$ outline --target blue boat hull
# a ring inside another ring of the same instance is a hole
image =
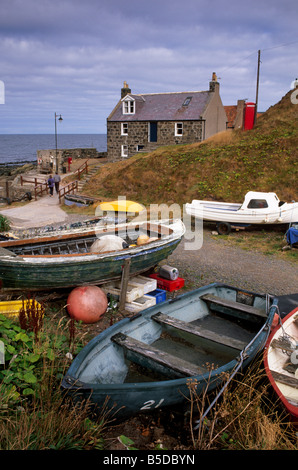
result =
[[[245,311],[237,310],[239,303],[233,308],[220,305],[215,317],[219,316],[221,321],[228,323],[228,333],[232,336],[231,328],[241,329],[242,338],[231,338],[231,345],[227,344],[223,331],[217,332],[212,331],[205,337],[199,337],[198,344],[194,343],[193,349],[185,349],[187,358],[194,362],[193,366],[202,369],[199,374],[183,376],[183,372],[172,370],[170,364],[168,372],[166,365],[156,367],[155,374],[161,371],[166,374],[163,380],[153,378],[146,382],[141,378],[127,382],[129,374],[128,367],[136,362],[142,370],[152,368],[151,360],[153,352],[149,348],[163,342],[162,335],[166,332],[172,334],[173,327],[168,325],[164,329],[156,321],[161,312],[169,319],[180,324],[189,323],[193,329],[196,321],[204,325],[215,316],[209,312],[215,307],[210,307],[202,297],[216,294],[224,298],[230,295],[235,298],[239,293],[237,289],[220,284],[212,284],[180,296],[176,299],[167,301],[145,310],[131,318],[126,318],[106,330],[89,342],[74,360],[62,382],[62,389],[76,401],[89,399],[99,413],[103,406],[116,412],[115,417],[124,418],[140,412],[149,412],[159,408],[176,405],[183,402],[190,396],[189,389],[190,383],[194,383],[198,396],[206,388],[211,391],[218,387],[226,377],[226,373],[231,373],[239,363],[240,347],[237,343],[246,345],[242,369],[246,368],[264,346],[273,320],[276,300],[267,313],[266,308],[266,297],[261,295],[252,293],[245,294],[253,296],[254,304],[263,315],[258,317]],[[119,333],[130,338],[144,349],[149,349],[147,356],[140,355],[139,351],[124,351],[118,340]],[[175,327],[175,337],[178,330],[179,343],[174,344],[173,351],[178,350],[183,342],[189,347],[187,342],[192,333],[180,330]],[[218,361],[217,367],[209,368],[200,363],[200,350],[204,350],[204,361]],[[163,343],[163,353],[169,347],[169,343]],[[179,357],[177,363],[184,358]],[[225,338],[223,343],[219,342]]]

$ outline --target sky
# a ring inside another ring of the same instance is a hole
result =
[[[258,111],[265,111],[277,102],[291,89],[291,85],[298,75],[297,59],[298,39],[298,0],[182,0],[0,0],[0,134],[52,134],[55,127],[55,114],[62,115],[63,121],[57,121],[57,132],[65,134],[106,134],[106,118],[118,102],[124,80],[128,83],[133,93],[152,93],[208,90],[212,74],[216,72],[220,85],[220,95],[224,105],[236,105],[239,98],[255,102],[259,49],[261,58],[258,101]]]

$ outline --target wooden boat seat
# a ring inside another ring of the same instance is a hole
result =
[[[219,306],[225,308],[241,311],[241,312],[251,314],[249,315],[254,315],[258,317],[262,317],[267,318],[266,314],[263,310],[238,302],[227,299],[221,298],[211,294],[206,294],[199,297],[203,300],[210,304],[214,304]]]
[[[242,351],[247,344],[246,342],[221,334],[216,333],[211,330],[207,329],[202,326],[196,326],[192,324],[176,319],[160,312],[152,316],[152,319],[161,324],[169,326],[190,334],[227,346]]]
[[[195,376],[206,372],[206,370],[194,364],[167,353],[152,346],[137,340],[122,333],[118,333],[111,338],[112,341],[125,349],[127,359],[137,363],[153,370],[159,372],[172,378],[178,378]]]
[[[296,388],[294,389],[298,389],[298,379],[294,377],[291,377],[285,374],[283,374],[279,372],[271,370],[271,373],[274,380],[279,382],[290,386]]]

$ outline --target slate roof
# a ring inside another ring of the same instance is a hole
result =
[[[211,98],[212,93],[208,91],[197,91],[193,92],[164,93],[152,94],[143,94],[139,95],[133,94],[126,95],[135,99],[136,110],[135,114],[122,114],[122,100],[118,103],[108,119],[108,121],[119,121],[123,122],[136,121],[169,121],[198,120],[203,114]],[[183,105],[188,97],[191,99],[188,105]]]

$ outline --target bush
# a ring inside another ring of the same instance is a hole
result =
[[[10,222],[8,218],[0,214],[0,232],[5,232],[10,230]]]

